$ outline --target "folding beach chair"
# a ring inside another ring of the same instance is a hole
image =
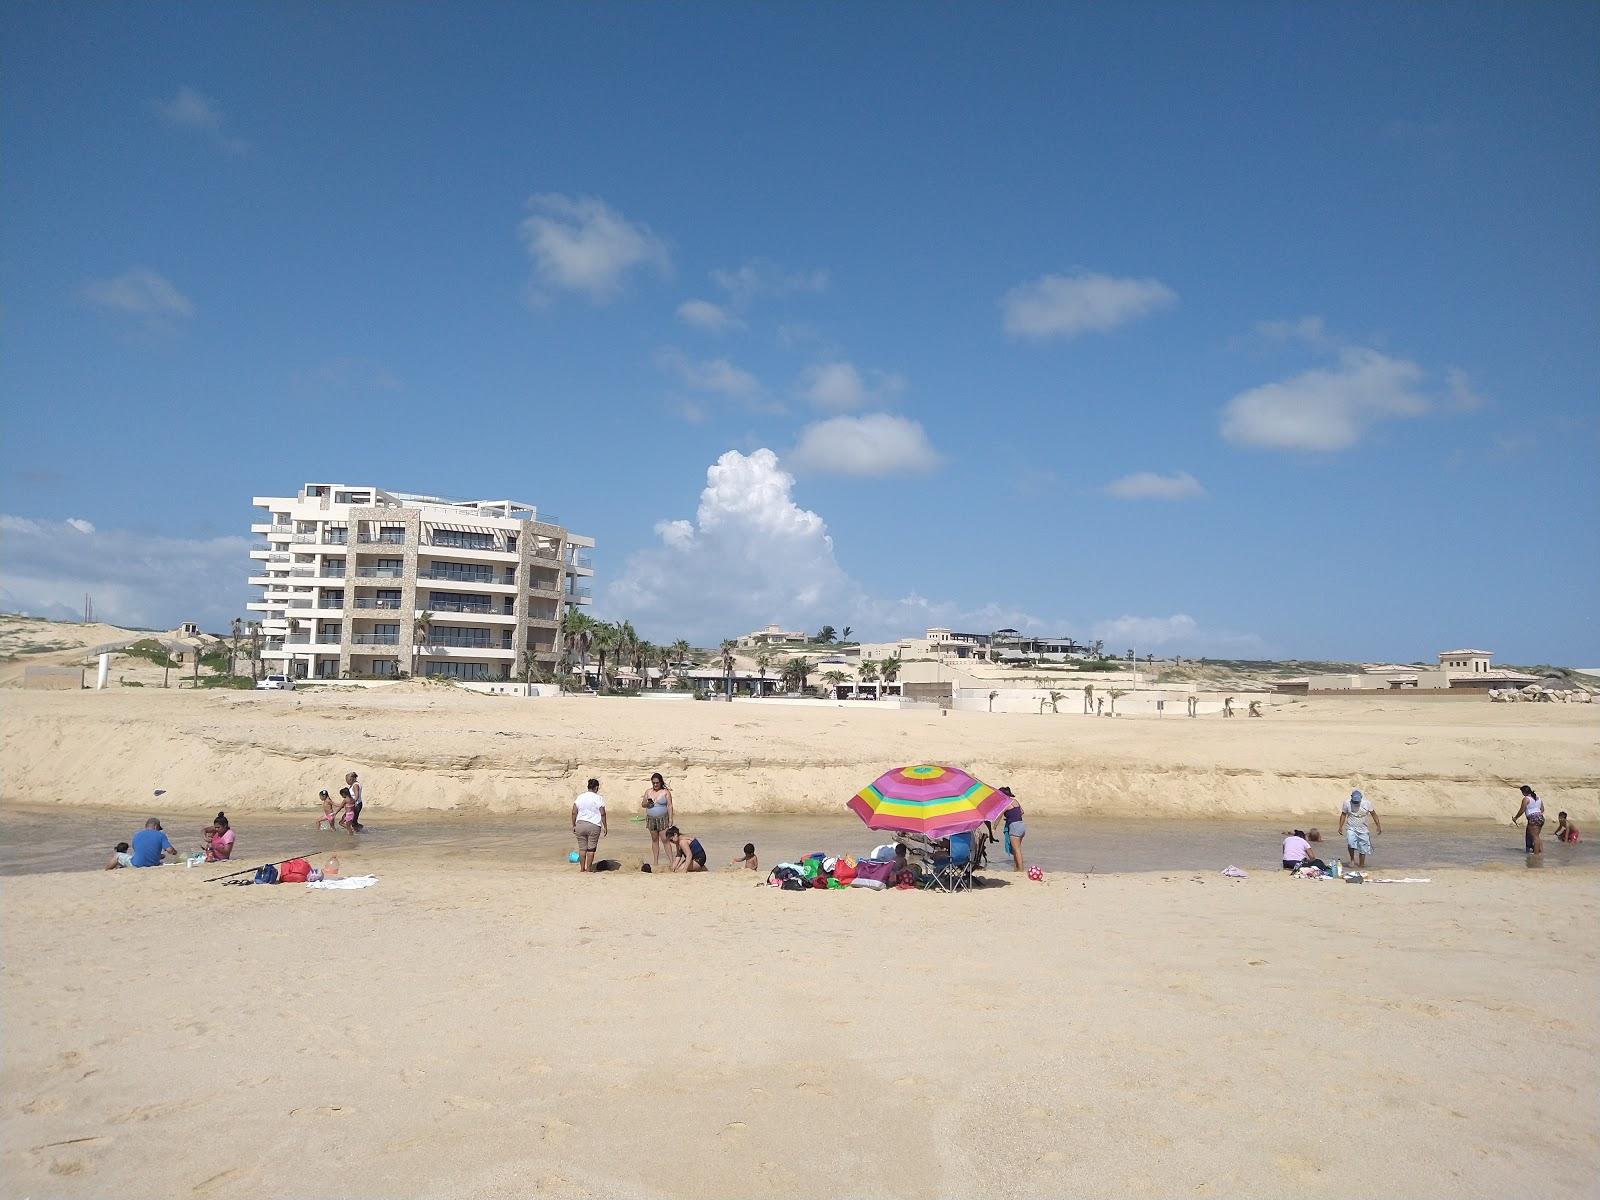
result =
[[[953,893],[968,890],[972,888],[973,836],[970,832],[950,835],[948,853],[937,854],[932,860],[929,871],[930,887],[944,892]]]

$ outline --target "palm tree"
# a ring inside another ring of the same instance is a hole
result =
[[[680,638],[672,644],[671,649],[675,662],[681,663],[689,661],[689,657],[691,648],[686,640]]]
[[[811,664],[805,655],[795,657],[785,664],[783,671],[783,678],[786,685],[800,692],[806,691]]]
[[[243,620],[237,617],[232,620],[227,674],[231,678],[235,673],[235,666],[240,647],[240,643],[243,633]]]
[[[871,660],[866,660],[861,663],[858,673],[859,682],[863,684],[875,683],[878,679],[878,664]]]
[[[592,643],[597,655],[597,691],[608,691],[608,682],[606,665],[608,653],[612,655],[614,663],[621,641],[621,632],[616,624],[598,621],[592,635]]]
[[[419,659],[421,654],[429,644],[433,614],[428,610],[423,610],[417,614],[414,624],[414,634],[412,652],[412,676],[416,677]]]
[[[994,700],[998,697],[999,693],[997,690],[991,690],[988,694],[988,711],[992,714]]]
[[[248,630],[250,638],[250,656],[252,668],[252,678],[260,679],[261,645],[261,624],[257,621],[251,621],[248,626]]]
[[[837,670],[831,670],[821,675],[823,680],[836,695],[838,686],[846,682],[847,677],[844,673]]]
[[[1048,694],[1052,713],[1058,714],[1059,710],[1058,706],[1059,702],[1064,696],[1063,691],[1051,690]]]
[[[566,669],[564,675],[570,675],[572,653],[575,649],[579,655],[582,668],[582,686],[587,686],[587,659],[598,623],[593,617],[575,607],[567,607],[564,612],[561,628],[561,648],[559,652],[559,660]]]
[[[815,640],[818,644],[827,645],[833,643],[836,638],[836,633],[833,626],[825,624],[815,636]]]
[[[1124,689],[1112,688],[1107,691],[1110,702],[1110,716],[1116,716],[1115,707],[1117,699],[1126,694]]]
[[[854,630],[849,626],[844,626],[840,635],[839,640],[841,644],[848,644]]]
[[[1091,644],[1090,649],[1091,655],[1096,659],[1103,659],[1104,653],[1104,644],[1103,640],[1096,640]]]
[[[724,686],[725,694],[731,698],[733,689],[734,653],[736,642],[732,639],[724,639],[721,643],[722,662],[724,673]]]
[[[881,660],[878,664],[878,672],[885,683],[894,683],[897,679],[901,665],[899,658],[890,656]]]
[[[761,679],[761,691],[765,693],[765,684],[767,671],[774,662],[774,655],[770,650],[762,649],[755,654],[754,659]]]

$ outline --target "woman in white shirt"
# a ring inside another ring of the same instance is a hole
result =
[[[1514,827],[1520,818],[1526,817],[1525,840],[1525,851],[1530,854],[1542,854],[1542,830],[1545,820],[1541,799],[1529,785],[1520,785],[1521,803],[1511,822]]]

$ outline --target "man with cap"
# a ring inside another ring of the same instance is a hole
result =
[[[1368,822],[1369,818],[1376,833],[1381,834],[1381,823],[1375,810],[1360,790],[1353,790],[1347,802],[1342,806],[1339,819],[1339,831],[1345,835],[1348,857],[1351,865],[1365,868],[1367,857],[1372,851]]]

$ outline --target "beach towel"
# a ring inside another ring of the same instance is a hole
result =
[[[1371,882],[1381,884],[1427,884],[1431,883],[1431,879],[1423,878],[1407,877],[1405,878],[1382,878],[1370,880]]]
[[[366,888],[372,886],[377,882],[377,878],[371,875],[326,879],[314,882],[308,882],[305,886],[311,889],[340,890],[353,890]]]

